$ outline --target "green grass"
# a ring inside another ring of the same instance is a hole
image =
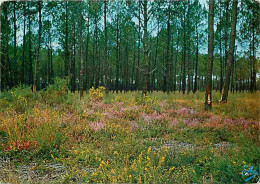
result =
[[[229,93],[229,100],[227,104],[219,103],[220,93],[213,93],[213,112],[204,112],[204,93],[199,91],[195,94],[183,95],[179,93],[166,94],[161,92],[154,92],[147,97],[142,97],[141,93],[133,92],[119,94],[111,93],[102,95],[102,90],[97,92],[97,96],[85,94],[83,99],[79,100],[79,94],[66,93],[61,80],[57,85],[51,86],[48,90],[32,94],[29,88],[22,87],[12,90],[12,93],[2,93],[0,97],[0,157],[13,160],[8,164],[12,166],[8,173],[1,166],[0,173],[0,181],[5,182],[20,183],[21,179],[15,171],[21,166],[27,165],[31,167],[32,162],[37,164],[33,168],[39,172],[37,177],[31,180],[25,178],[24,182],[35,183],[37,178],[47,174],[51,175],[57,171],[49,168],[47,164],[62,164],[66,168],[55,179],[49,178],[48,182],[62,183],[73,182],[140,183],[243,183],[245,178],[241,175],[244,165],[251,165],[255,168],[259,168],[259,93],[252,94],[246,93]],[[250,182],[256,182],[258,178],[254,177]]]

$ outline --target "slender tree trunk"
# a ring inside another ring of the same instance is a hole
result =
[[[140,54],[141,38],[141,14],[140,16],[141,12],[141,1],[139,1],[139,5],[138,18],[138,53],[137,66],[136,75],[136,79],[135,83],[136,82],[135,84],[136,90],[139,90],[139,78],[140,74],[139,70],[140,62]]]
[[[22,83],[25,83],[25,58],[26,40],[25,36],[26,32],[26,12],[25,14],[26,10],[26,5],[24,1],[23,3],[23,46],[22,61],[22,77],[21,79]]]
[[[188,96],[191,89],[191,78],[190,80],[191,76],[191,47],[190,49],[191,45],[191,35],[190,30],[191,32],[190,27],[190,0],[188,0],[188,5],[187,20],[188,24],[187,22],[188,26],[187,24],[188,34],[188,58],[187,56],[188,60],[188,69],[187,74],[188,72],[187,87],[187,94]]]
[[[16,1],[13,1],[14,9],[13,8],[14,17],[13,15],[14,29],[14,61],[13,76],[14,77],[13,80],[14,80],[13,84],[16,85],[18,84],[17,77],[17,73],[18,75],[17,71],[18,67],[17,69],[17,29],[16,20],[17,22],[16,17]]]
[[[233,0],[232,13],[231,31],[230,40],[229,51],[227,64],[226,68],[225,79],[223,88],[221,98],[221,102],[227,102],[229,86],[230,82],[230,76],[232,71],[232,67],[234,60],[235,41],[236,37],[236,31],[237,13],[237,5],[238,1],[237,0]]]
[[[68,13],[68,1],[66,1],[65,12],[65,75],[66,77],[70,75],[69,68],[69,56],[70,58],[69,53],[68,38],[69,33],[67,32],[69,31],[68,24],[68,18],[69,20]]]
[[[186,69],[185,71],[186,65],[186,26],[185,28],[186,24],[185,15],[186,15],[185,8],[184,9],[184,14],[183,29],[183,33],[184,31],[183,36],[183,55],[182,70],[182,93],[185,94],[186,86]]]
[[[53,83],[53,79],[54,75],[53,67],[52,54],[52,47],[51,32],[51,25],[52,27],[50,20],[48,23],[48,58],[47,73],[47,79],[48,77],[47,81],[49,85],[50,84]]]
[[[128,46],[128,39],[126,45],[126,46],[125,50],[126,49],[125,53],[126,51],[126,74],[125,78],[126,82],[125,88],[126,92],[128,92],[129,84],[129,77],[128,79],[129,73],[129,61]]]
[[[98,34],[97,19],[97,15],[95,18],[95,57],[96,55],[95,59],[95,63],[96,67],[94,68],[96,68],[95,73],[96,74],[95,77],[95,88],[98,88],[99,84],[99,76],[100,72],[99,68],[100,70],[99,64],[99,60],[100,56],[99,58],[98,47]]]
[[[83,19],[83,15],[81,15],[80,28],[80,74],[79,78],[80,94],[80,99],[82,99],[83,95],[83,88],[84,72],[84,66],[83,51],[83,40],[82,31],[83,33],[82,29]]]
[[[157,71],[156,73],[157,61],[158,53],[159,37],[159,31],[160,23],[160,19],[158,16],[157,23],[157,31],[156,44],[155,55],[154,62],[154,66],[153,71],[154,69],[152,76],[152,83],[153,89],[154,91],[156,84],[157,86],[159,85],[155,83],[156,75]],[[158,84],[158,81],[157,82]],[[158,87],[157,88],[158,90]]]
[[[119,18],[117,14],[117,26],[116,37],[117,47],[116,60],[117,58],[116,67],[116,82],[115,86],[116,90],[116,93],[118,93],[119,85],[119,51],[120,53],[119,46]]]
[[[131,83],[131,92],[134,88],[133,89],[134,84],[134,76],[136,61],[136,45],[135,40],[136,42],[136,35],[135,37],[136,33],[134,31],[134,40],[133,41],[134,49],[133,53],[134,51],[133,63],[132,68]]]
[[[107,19],[106,21],[107,17],[107,0],[104,0],[104,26],[105,42],[105,81],[106,93],[110,92],[109,91],[108,82],[108,68],[107,49],[108,51],[107,44],[107,24],[106,26]]]
[[[229,23],[228,25],[229,18],[229,14],[228,16],[229,12],[228,13],[229,9],[229,1],[227,0],[224,2],[226,3],[225,22],[225,34],[224,32],[225,36],[224,35],[225,39],[225,58],[224,71],[225,71],[227,63],[228,55],[228,29]]]
[[[29,66],[28,81],[29,85],[32,85],[33,83],[33,68],[32,64],[33,66],[32,61],[32,38],[30,37],[32,37],[31,33],[32,35],[31,30],[31,15],[29,15],[28,18],[28,25],[29,29],[28,27],[29,42],[28,47],[29,45]],[[29,4],[32,2],[28,2],[28,9],[27,7],[28,11],[30,9]]]
[[[148,49],[148,34],[147,27],[148,21],[147,4],[149,2],[145,1],[143,3],[144,20],[144,36],[143,40],[144,48],[144,64],[145,62],[144,82],[143,93],[146,97],[147,94],[147,90],[149,85],[149,66]]]
[[[89,79],[90,71],[88,70],[89,66],[88,67],[89,59],[89,34],[90,36],[89,30],[89,26],[90,18],[88,15],[87,28],[87,33],[86,44],[85,59],[85,68],[84,66],[85,70],[84,74],[85,76],[84,89],[87,90],[89,86]]]
[[[222,91],[223,83],[223,67],[222,52],[222,14],[221,14],[222,12],[220,7],[220,23],[219,27],[220,25],[219,40],[219,50],[220,60],[219,58],[220,62],[220,83],[219,88],[220,92]]]
[[[253,23],[252,28],[253,26],[252,31],[252,54],[253,52],[252,59],[252,73],[253,79],[252,77],[253,83],[253,84],[252,88],[255,93],[257,90],[256,82],[257,66],[257,61],[255,57],[255,30],[254,26],[255,26]],[[253,10],[253,15],[255,15],[254,11]]]
[[[73,56],[71,64],[72,65],[71,68],[72,77],[71,80],[71,90],[74,94],[76,90],[76,71],[75,67],[76,59],[76,42],[75,23],[73,26]]]
[[[199,47],[199,38],[198,27],[198,23],[196,20],[196,57],[195,61],[196,59],[195,64],[195,73],[194,86],[193,93],[196,93],[197,89],[197,84],[198,86],[197,82],[198,68],[198,63]]]
[[[41,26],[42,28],[41,19],[41,1],[38,2],[39,19],[39,24],[38,39],[38,47],[36,52],[36,56],[35,65],[34,77],[33,92],[35,93],[37,90],[37,85],[38,69],[38,65],[40,54],[41,37]]]
[[[162,58],[163,62],[163,70],[164,70],[163,77],[163,92],[165,93],[167,90],[167,73],[166,75],[167,71],[166,67],[164,67],[166,65],[167,61],[167,52],[165,55],[165,49],[163,52],[163,57],[162,55],[163,59]]]
[[[178,33],[177,40],[177,46],[175,60],[174,72],[174,76],[173,81],[174,79],[173,84],[173,91],[175,92],[177,90],[176,87],[177,77],[177,73],[178,59],[178,55],[179,49],[178,51],[179,43],[179,30],[178,32],[177,35]]]
[[[170,21],[170,4],[168,4],[168,10],[167,14],[168,12],[167,27],[167,66],[165,74],[166,76],[167,81],[166,84],[166,90],[169,95],[170,89],[170,84],[171,80],[170,75],[170,68],[171,64],[170,57],[170,48],[171,36]]]
[[[214,27],[213,29],[214,21],[214,0],[210,0],[209,2],[209,6],[208,23],[208,32],[209,30],[208,37],[208,55],[207,74],[206,85],[205,102],[205,110],[207,111],[212,109],[212,74],[213,60],[214,42]]]

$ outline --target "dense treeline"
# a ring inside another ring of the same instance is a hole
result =
[[[161,90],[166,92],[177,91],[184,93],[194,92],[205,89],[208,70],[207,64],[208,60],[208,13],[209,9],[208,4],[202,4],[197,0],[175,1],[103,1],[51,1],[47,2],[39,1],[9,1],[1,4],[1,51],[0,90],[7,90],[20,84],[27,84],[32,86],[33,91],[44,88],[53,81],[55,77],[66,78],[69,82],[70,91],[87,90],[92,87],[105,86],[109,90],[117,91],[140,90],[146,91]],[[231,91],[255,91],[260,88],[257,76],[259,65],[259,58],[257,58],[257,49],[259,45],[259,2],[251,0],[239,0],[237,4],[237,20],[233,31],[236,35],[234,50],[234,61],[230,68],[230,79],[227,84]],[[228,63],[232,30],[233,1],[225,1],[219,0],[214,2],[213,38],[212,89],[222,91],[225,81]]]

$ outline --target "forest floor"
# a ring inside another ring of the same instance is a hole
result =
[[[254,172],[248,172],[248,176],[242,176],[242,171],[252,166],[251,171],[255,170],[259,173],[259,117],[260,111],[259,92],[253,94],[247,93],[230,93],[228,104],[219,104],[220,92],[213,93],[213,112],[204,112],[203,107],[204,92],[199,92],[195,94],[183,95],[179,93],[165,94],[161,92],[155,92],[146,97],[142,97],[140,93],[136,92],[103,94],[101,90],[93,90],[88,94],[84,94],[83,99],[79,100],[79,94],[68,93],[51,89],[33,94],[26,88],[17,88],[8,93],[0,94],[0,182],[13,183],[94,183],[98,182],[113,183],[244,183],[247,178],[253,176]],[[249,182],[257,182],[259,177],[255,175]]]

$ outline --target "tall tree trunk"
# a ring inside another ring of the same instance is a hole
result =
[[[8,13],[9,3],[8,2],[4,3],[3,3],[1,7],[0,7],[3,12],[3,22],[2,22],[1,23],[1,29],[2,33],[0,36],[4,36],[3,40],[4,42],[4,47],[2,50],[2,42],[0,46],[1,48],[1,55],[3,54],[3,58],[4,62],[2,62],[2,57],[0,58],[1,60],[1,65],[0,63],[1,71],[3,68],[3,72],[1,72],[2,74],[4,79],[2,83],[2,78],[0,80],[1,80],[1,84],[0,92],[2,88],[3,89],[10,87],[11,87],[11,78],[10,76],[11,70],[9,56],[9,26]],[[2,18],[0,15],[1,21],[2,21]],[[2,76],[0,76],[1,78]],[[3,49],[3,52],[2,51]]]
[[[188,38],[188,60],[187,65],[188,63],[188,69],[187,74],[188,72],[187,87],[187,94],[188,96],[191,89],[191,47],[190,49],[191,45],[191,35],[190,30],[191,32],[190,27],[190,0],[188,0],[188,5],[187,20]]]
[[[69,56],[70,58],[69,53],[68,38],[69,33],[68,22],[69,17],[68,16],[68,1],[66,1],[65,10],[65,75],[66,77],[70,75],[69,68]]]
[[[134,52],[133,61],[132,69],[131,80],[131,92],[134,88],[134,75],[135,71],[136,59],[136,32],[134,32],[134,38],[133,43],[134,47],[133,52]]]
[[[205,102],[205,110],[207,111],[212,109],[212,73],[213,61],[214,43],[214,0],[210,0],[209,3],[208,23],[208,32],[209,30],[208,37],[208,55],[207,74],[206,85]]]
[[[95,69],[96,67],[95,74],[96,74],[95,77],[95,88],[98,88],[99,84],[99,78],[100,74],[99,76],[100,73],[99,60],[100,59],[98,49],[99,51],[98,46],[99,46],[98,43],[98,29],[97,25],[98,23],[97,18],[98,18],[96,15],[95,20],[95,57],[96,55],[95,60],[95,66],[96,64]]]
[[[126,74],[125,78],[126,82],[125,88],[126,92],[128,92],[129,84],[129,77],[128,79],[129,73],[129,60],[128,45],[128,39],[126,45],[126,46],[125,50],[126,49],[125,53],[126,51]]]
[[[141,14],[140,16],[141,12],[141,3],[142,1],[137,2],[139,3],[138,19],[138,52],[137,67],[138,69],[136,71],[136,79],[135,84],[136,90],[139,90],[139,78],[140,74],[139,70],[140,62],[140,54],[141,38]]]
[[[168,10],[167,14],[168,12],[167,27],[167,66],[165,74],[167,79],[166,86],[166,90],[169,95],[170,89],[170,84],[171,80],[170,75],[170,68],[171,64],[170,57],[170,48],[171,36],[170,21],[170,2],[168,5]]]
[[[197,84],[198,82],[197,83],[198,78],[197,80],[198,70],[198,63],[199,47],[199,38],[198,27],[198,23],[196,20],[196,27],[195,25],[196,29],[196,52],[195,67],[195,75],[194,84],[193,93],[197,93],[196,92],[198,88]]]
[[[252,59],[252,77],[253,75],[252,82],[253,80],[252,84],[253,84],[252,88],[255,93],[257,89],[256,83],[257,65],[257,59],[255,57],[255,24],[253,21],[252,30],[252,54],[253,52]],[[255,12],[254,11],[253,9],[253,16],[255,18],[254,16],[257,16]]]
[[[75,66],[76,60],[76,42],[75,23],[73,26],[73,56],[71,64],[71,72],[72,76],[71,81],[71,90],[74,94],[76,90],[76,70]]]
[[[49,41],[48,46],[48,84],[54,83],[53,82],[53,76],[54,78],[53,73],[54,75],[53,70],[52,56],[52,52],[51,39],[51,31],[50,33],[51,28],[51,24],[52,23],[48,22],[49,26],[48,24],[48,43]]]
[[[148,20],[147,3],[149,2],[145,1],[143,3],[143,7],[144,23],[144,36],[143,40],[144,50],[144,61],[145,65],[144,78],[144,82],[143,93],[146,97],[147,94],[147,90],[149,85],[149,66],[148,49],[148,33],[147,28]]]
[[[238,2],[237,0],[233,0],[232,13],[231,31],[230,39],[229,50],[228,59],[226,68],[225,79],[223,88],[221,97],[221,101],[223,102],[227,102],[229,86],[230,84],[230,76],[232,71],[232,67],[234,60],[235,41],[236,35],[236,31],[237,13],[237,6]]]
[[[82,31],[83,33],[82,29],[83,19],[83,15],[81,15],[80,28],[80,68],[79,66],[80,70],[79,82],[80,90],[80,100],[83,96],[83,88],[84,72],[84,66],[83,51],[83,40]]]
[[[159,34],[160,22],[160,18],[158,15],[157,24],[157,30],[156,45],[155,53],[154,62],[154,66],[153,70],[154,70],[152,74],[152,84],[153,88],[152,90],[156,89],[155,88],[155,87],[157,84],[157,88],[158,90],[158,80],[156,85],[155,82],[156,76],[157,71],[156,73],[157,62],[158,52],[159,38]]]
[[[163,76],[163,92],[165,93],[167,90],[167,76],[166,71],[167,73],[167,68],[165,66],[167,62],[167,52],[165,55],[165,50],[163,50],[163,57],[162,55],[163,59],[162,57],[163,63],[163,71],[164,69]]]
[[[116,93],[118,93],[119,85],[119,61],[120,63],[119,58],[119,51],[120,53],[119,46],[119,18],[117,14],[117,25],[116,38],[117,46],[116,61],[117,59],[116,66],[116,82],[115,86],[116,90]]]
[[[174,72],[174,76],[173,81],[174,79],[173,84],[173,90],[174,92],[178,89],[176,87],[177,77],[177,71],[178,61],[178,57],[179,49],[178,51],[179,43],[179,30],[177,34],[178,35],[177,38],[177,46],[175,58]]]
[[[13,76],[13,78],[14,76],[13,81],[14,79],[13,84],[16,85],[18,84],[17,77],[17,73],[18,75],[17,71],[18,67],[17,69],[17,29],[16,20],[17,22],[16,17],[16,1],[13,1],[14,9],[13,8],[14,17],[13,15],[14,31],[14,36],[13,34],[14,38],[14,61]]]
[[[219,53],[220,57],[219,55],[220,59],[219,57],[220,63],[220,83],[219,88],[220,92],[222,91],[223,83],[223,67],[222,52],[222,15],[221,6],[220,8],[220,23],[219,27],[220,25],[219,38]]]
[[[107,44],[107,24],[106,26],[107,22],[106,24],[107,20],[106,21],[107,17],[107,0],[104,0],[104,26],[105,42],[105,81],[106,93],[110,92],[109,91],[108,80],[108,60],[107,49],[108,51]]]
[[[27,2],[23,2],[23,45],[22,60],[22,75],[21,79],[22,83],[25,83],[25,58],[26,40],[25,36],[26,32],[26,5],[25,3]]]
[[[34,78],[33,91],[35,93],[37,89],[37,85],[38,69],[38,65],[40,54],[41,37],[41,26],[42,28],[41,19],[41,1],[39,1],[38,4],[39,20],[39,24],[38,39],[38,45],[36,53],[35,68]]]
[[[225,15],[225,31],[224,35],[225,39],[225,56],[224,71],[225,71],[227,63],[228,55],[228,29],[229,23],[228,25],[229,18],[229,14],[228,16],[229,12],[228,13],[229,9],[229,1],[227,0],[225,2],[226,6]]]
[[[88,67],[89,63],[89,37],[90,33],[89,32],[89,28],[90,16],[88,16],[87,27],[87,33],[86,44],[85,59],[85,67],[84,65],[85,70],[84,74],[85,76],[84,85],[84,89],[87,90],[89,86],[90,71],[88,70],[89,66]]]
[[[182,69],[182,93],[185,94],[186,86],[186,29],[185,25],[186,27],[185,17],[186,13],[185,9],[186,7],[184,8],[184,12],[183,16],[184,14],[183,29],[183,33],[184,31],[183,36],[183,54]]]
[[[28,81],[29,85],[32,85],[33,83],[33,68],[32,64],[33,66],[32,59],[32,40],[31,25],[31,15],[29,15],[28,18],[28,25],[29,29],[28,27],[29,42],[28,47],[29,45],[29,66],[28,77]],[[28,10],[29,12],[30,8],[29,4],[31,4],[31,2],[28,2]]]

